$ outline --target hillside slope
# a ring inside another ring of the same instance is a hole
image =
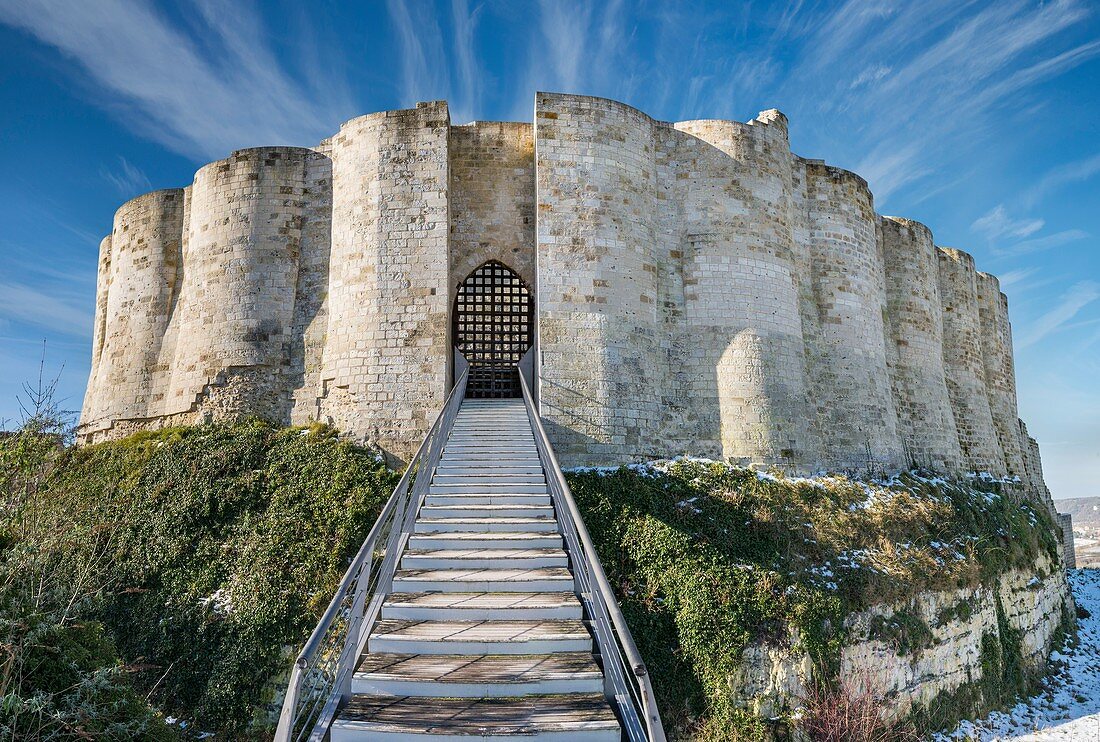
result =
[[[984,480],[946,481],[910,473],[881,484],[837,478],[795,479],[761,474],[716,462],[676,461],[645,466],[571,473],[570,482],[610,578],[619,590],[629,622],[652,671],[664,719],[675,739],[761,739],[791,725],[819,731],[839,705],[859,700],[895,736],[912,730],[931,731],[1006,703],[1028,690],[1041,674],[1049,649],[1073,623],[1064,575],[1057,565],[1060,545],[1046,510],[1017,502],[1004,485]]]
[[[74,621],[94,632],[125,662],[124,683],[151,699],[161,713],[188,720],[188,728],[213,731],[228,739],[263,733],[276,714],[284,680],[279,680],[331,597],[349,559],[365,537],[396,479],[372,451],[339,440],[329,428],[281,429],[259,422],[160,431],[76,449],[45,445],[29,453],[17,435],[0,441],[8,475],[2,483],[6,501],[0,567],[9,586],[17,575],[31,576],[73,603],[64,615],[53,613],[44,619],[64,635]],[[27,686],[22,697],[0,710],[0,723],[43,704],[61,707],[70,702],[63,691],[33,699],[42,688]],[[55,639],[56,651],[65,659],[63,639]]]

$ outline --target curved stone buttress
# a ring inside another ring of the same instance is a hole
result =
[[[303,148],[269,147],[237,151],[225,160],[209,164],[198,171],[190,191],[189,219],[183,251],[184,266],[168,341],[172,351],[170,380],[161,415],[183,415],[200,406],[202,419],[228,419],[252,415],[277,420],[288,418],[291,401],[290,349],[301,243],[307,162],[320,155]]]
[[[985,374],[985,385],[996,438],[1004,459],[1006,474],[1010,476],[1027,477],[1019,439],[1017,406],[1011,332],[1008,316],[1007,300],[1001,292],[998,278],[987,273],[976,272],[976,295],[978,307],[982,356]]]
[[[943,305],[939,289],[939,265],[931,232],[924,224],[899,217],[883,217],[881,223],[886,271],[887,315],[889,319],[888,358],[898,424],[907,464],[942,471],[958,471],[962,466],[962,454],[946,381],[943,345]]]
[[[541,93],[536,96],[535,119],[537,197],[538,328],[541,363],[540,409],[550,423],[555,445],[571,463],[626,462],[638,456],[659,456],[664,368],[658,327],[655,205],[657,198],[652,120],[637,110],[606,99]]]
[[[873,208],[873,198],[865,181],[853,173],[815,161],[800,160],[804,189],[803,205],[809,255],[807,282],[812,303],[803,317],[813,331],[806,333],[812,410],[822,441],[826,468],[844,470],[891,470],[905,464],[886,358],[886,308],[884,259],[878,237],[878,219]]]
[[[446,103],[436,102],[412,109],[369,115],[348,121],[331,141],[333,193],[331,267],[328,286],[328,334],[323,353],[318,412],[319,418],[382,443],[390,452],[402,458],[414,452],[446,396],[451,355],[448,328],[448,153],[449,115]]]
[[[163,395],[163,369],[158,366],[160,352],[169,321],[180,257],[181,236],[184,212],[184,191],[179,188],[151,192],[127,202],[116,211],[112,235],[102,242],[97,292],[97,311],[92,386],[98,391],[87,395],[90,406],[85,409],[82,420],[86,430],[96,431],[110,428],[114,421],[122,419],[147,419],[160,414],[159,403]]]
[[[813,469],[820,465],[821,441],[804,414],[810,402],[806,373],[794,242],[791,229],[791,160],[785,116],[770,110],[749,124],[726,121],[693,121],[676,123],[665,148],[674,150],[668,166],[669,195],[661,206],[674,209],[684,295],[682,325],[673,332],[683,337],[684,355],[693,362],[688,382],[677,391],[692,403],[682,422],[684,438],[718,439],[720,456],[746,463]]]
[[[944,332],[944,355],[947,385],[954,413],[964,462],[971,472],[986,472],[999,476],[1006,475],[1005,458],[997,439],[987,391],[982,350],[981,325],[979,315],[976,276],[973,257],[959,249],[937,247],[939,266],[939,287],[943,302]]]

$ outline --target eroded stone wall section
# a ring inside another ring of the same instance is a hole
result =
[[[973,259],[969,254],[952,248],[937,248],[939,268],[939,286],[943,304],[944,330],[944,358],[947,384],[964,461],[971,472],[989,472],[997,477],[1006,475],[1004,456],[996,435],[986,387],[977,294],[976,274]]]
[[[303,215],[306,165],[317,154],[305,148],[269,147],[237,151],[228,158],[205,166],[197,172],[191,190],[183,276],[173,321],[176,338],[170,385],[160,415],[177,415],[195,412],[203,419],[220,420],[252,415],[278,421],[289,418],[291,383],[289,348],[291,344]]]
[[[938,277],[938,260],[930,229],[918,222],[897,217],[883,217],[881,223],[885,266],[888,326],[887,356],[900,435],[907,465],[942,471],[959,471],[962,466],[962,455],[947,387],[943,355],[943,316]]]
[[[330,266],[332,219],[332,161],[326,154],[317,153],[307,158],[305,165],[300,253],[289,353],[290,362],[289,379],[292,390],[291,424],[302,425],[319,419],[318,400],[322,386],[321,381],[324,346],[328,331],[328,289]]]
[[[98,253],[96,300],[93,328],[91,370],[82,408],[81,422],[85,429],[90,429],[97,423],[103,427],[110,424],[103,411],[107,403],[106,399],[108,387],[100,378],[100,368],[109,320],[108,307],[108,298],[111,275],[111,236],[108,235],[101,240]]]
[[[853,471],[892,470],[904,464],[886,359],[884,314],[886,307],[884,267],[872,197],[865,181],[853,173],[808,160],[805,164],[805,204],[810,250],[810,280],[816,311],[817,332],[806,337],[812,402],[828,468]]]
[[[536,261],[535,238],[536,223],[535,210],[534,132],[531,123],[473,122],[469,125],[451,127],[449,144],[450,170],[450,300],[453,304],[456,287],[474,270],[487,261],[496,260],[515,270],[533,291],[535,285]]]
[[[411,109],[369,115],[348,121],[330,143],[333,167],[332,226],[328,306],[328,335],[322,357],[320,418],[379,443],[400,459],[414,453],[446,397],[451,352],[448,340],[448,156],[449,116],[445,102],[434,102]]]

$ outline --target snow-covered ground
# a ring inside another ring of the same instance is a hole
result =
[[[1078,644],[1064,653],[1055,652],[1051,659],[1062,663],[1062,668],[1050,681],[1048,691],[1017,705],[1007,713],[995,712],[986,718],[975,722],[964,722],[950,734],[936,736],[940,740],[956,740],[1052,742],[1100,742],[1100,569],[1071,570],[1069,578],[1077,605],[1083,607],[1091,614],[1089,618],[1079,620]]]

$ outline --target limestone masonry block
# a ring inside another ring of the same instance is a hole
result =
[[[452,383],[451,317],[457,286],[489,259],[509,265],[527,283],[535,301],[540,410],[564,465],[607,465],[686,453],[799,472],[830,470],[882,472],[910,466],[1018,477],[1030,495],[1049,503],[1037,447],[1018,418],[1007,299],[965,252],[935,247],[929,228],[908,219],[878,216],[867,182],[853,173],[790,153],[787,118],[773,109],[746,123],[720,120],[663,123],[619,102],[585,96],[538,93],[532,123],[477,122],[452,127],[445,101],[358,117],[313,148],[265,147],[240,151],[200,169],[188,188],[156,191],[123,204],[100,248],[92,366],[79,432],[86,443],[153,427],[256,415],[284,424],[326,421],[403,459],[416,450]]]

